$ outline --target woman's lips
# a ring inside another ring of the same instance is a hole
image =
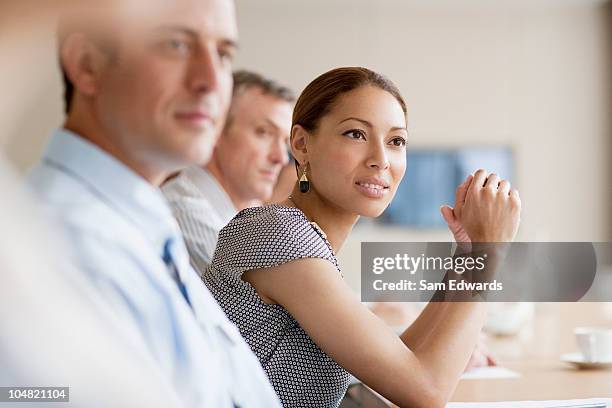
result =
[[[357,182],[355,184],[358,191],[367,197],[372,198],[380,198],[385,196],[389,191],[389,187],[382,184],[375,183]]]

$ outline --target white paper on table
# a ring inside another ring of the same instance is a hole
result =
[[[519,378],[520,374],[504,367],[498,366],[486,366],[484,367],[479,367],[471,369],[467,372],[463,373],[460,379],[464,380],[481,379],[508,379]]]
[[[450,403],[446,405],[446,408],[529,408],[601,408],[612,407],[612,399],[606,398],[594,398],[590,399],[562,400],[530,401],[516,401],[494,402],[462,403]]]

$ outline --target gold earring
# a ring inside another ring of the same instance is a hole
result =
[[[308,165],[306,162],[306,165],[302,174],[299,180],[299,188],[301,193],[306,193],[309,191],[310,187],[310,183],[308,179],[306,174]]]

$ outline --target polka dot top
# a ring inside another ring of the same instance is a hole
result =
[[[302,211],[296,208],[273,205],[249,208],[242,211],[220,231],[217,246],[210,266],[205,272],[202,279],[231,321],[235,323],[248,344],[259,359],[284,407],[290,408],[323,407],[338,407],[349,383],[350,375],[318,347],[297,322],[282,306],[265,304],[251,285],[241,279],[242,273],[249,270],[277,266],[300,258],[322,258],[332,263],[340,273],[337,261],[324,234],[314,223],[310,223]]]

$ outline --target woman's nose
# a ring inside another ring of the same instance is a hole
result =
[[[390,164],[385,150],[385,147],[378,144],[374,145],[371,150],[366,163],[367,167],[376,168],[383,170],[389,168]]]

